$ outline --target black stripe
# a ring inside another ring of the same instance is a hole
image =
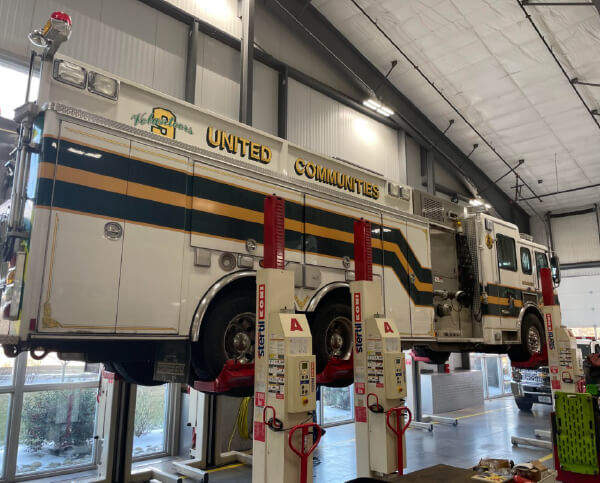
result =
[[[258,243],[263,243],[264,239],[263,224],[237,219],[200,211],[194,211],[192,215],[192,221],[191,228],[193,232],[233,239],[238,240],[243,242],[250,238],[255,239]],[[286,230],[285,235],[285,247],[302,251],[302,234],[291,230]]]
[[[127,180],[129,165],[129,158],[97,149],[79,145],[60,139],[58,160],[58,164],[99,174]],[[54,164],[54,158],[47,161]]]
[[[133,159],[130,159],[129,181],[183,194],[191,194],[191,175],[178,171],[164,167],[154,165]]]
[[[510,295],[517,300],[522,300],[522,290],[515,288],[511,288],[492,284],[488,284],[486,290],[488,295],[498,297],[504,298],[508,298]]]
[[[354,221],[358,218],[354,218],[320,209],[308,205],[305,207],[306,213],[306,222],[312,224],[327,227],[349,233],[354,233]]]
[[[208,199],[218,202],[248,209],[262,213],[264,210],[264,201],[266,194],[259,193],[199,176],[195,176],[193,180],[193,196]],[[304,210],[301,204],[286,200],[285,205],[285,215],[287,219],[304,222]]]
[[[430,269],[424,268],[421,266],[416,256],[412,250],[403,233],[397,229],[387,227],[384,230],[384,240],[388,242],[394,243],[399,246],[401,253],[403,253],[406,258],[409,265],[419,280],[424,283],[432,283],[432,273]]]
[[[109,192],[56,180],[54,186],[54,192],[52,200],[52,206],[60,208],[85,212],[104,216],[117,219],[123,219],[126,205],[126,195]],[[45,180],[44,185],[46,181],[52,182],[51,180]]]

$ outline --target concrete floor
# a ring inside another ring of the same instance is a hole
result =
[[[480,458],[490,457],[510,459],[517,463],[543,458],[545,466],[553,467],[549,450],[529,447],[513,446],[510,441],[511,436],[533,437],[534,429],[550,429],[550,406],[536,405],[531,413],[519,411],[511,397],[487,401],[482,405],[443,415],[459,418],[457,427],[439,424],[434,425],[434,432],[411,429],[406,433],[407,455],[407,473],[442,463],[458,467],[469,468],[476,464]],[[343,482],[355,478],[355,444],[353,423],[329,428],[315,453],[314,482],[323,483]],[[251,468],[246,466],[240,466],[210,473],[210,482],[251,482]]]

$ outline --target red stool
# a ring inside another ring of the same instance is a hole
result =
[[[307,483],[307,478],[308,458],[319,444],[323,430],[317,423],[310,423],[300,424],[290,429],[288,437],[288,443],[293,452],[299,456],[301,460],[301,464],[300,483]],[[317,429],[317,438],[310,448],[306,451],[305,444],[305,440],[311,428]],[[297,430],[301,430],[301,434],[302,446],[300,451],[294,447],[292,441],[293,435]]]
[[[403,435],[408,428],[412,420],[412,414],[408,407],[394,407],[387,411],[386,416],[386,423],[389,429],[396,435],[397,443],[397,463],[399,475],[403,475]],[[402,414],[405,410],[408,414],[408,422],[402,427]],[[392,414],[396,414],[396,422],[395,427],[390,424],[390,417]]]

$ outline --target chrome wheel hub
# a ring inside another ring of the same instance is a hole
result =
[[[255,314],[250,312],[238,314],[228,324],[224,336],[224,348],[227,359],[232,359],[242,363],[252,362],[254,358],[255,320]]]
[[[327,328],[326,337],[327,352],[329,357],[336,357],[342,359],[349,359],[352,352],[353,334],[352,327],[352,323],[346,316],[338,316],[331,320]]]
[[[539,332],[537,328],[533,326],[528,328],[527,335],[527,339],[526,341],[527,347],[530,353],[538,353],[542,351],[541,342],[541,337]]]

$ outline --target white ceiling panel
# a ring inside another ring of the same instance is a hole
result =
[[[517,0],[404,0],[355,0],[375,21],[510,165],[515,165],[518,159],[526,159],[517,172],[539,195],[544,194],[600,183],[600,129],[526,17]],[[450,118],[456,121],[446,134],[467,155],[475,142],[480,145],[470,157],[493,180],[506,173],[507,168],[503,162],[376,28],[362,12],[349,2],[341,9],[339,0],[313,0],[312,4],[384,74],[394,59],[399,62],[388,79],[442,130],[447,129]],[[600,15],[594,7],[528,7],[528,12],[570,77],[590,82],[600,82]],[[531,213],[578,207],[598,201],[600,189],[592,188],[547,197],[520,204]],[[590,108],[600,108],[600,88],[577,86]],[[513,198],[515,177],[511,174],[498,183]],[[522,197],[532,197],[531,193],[523,187]]]

